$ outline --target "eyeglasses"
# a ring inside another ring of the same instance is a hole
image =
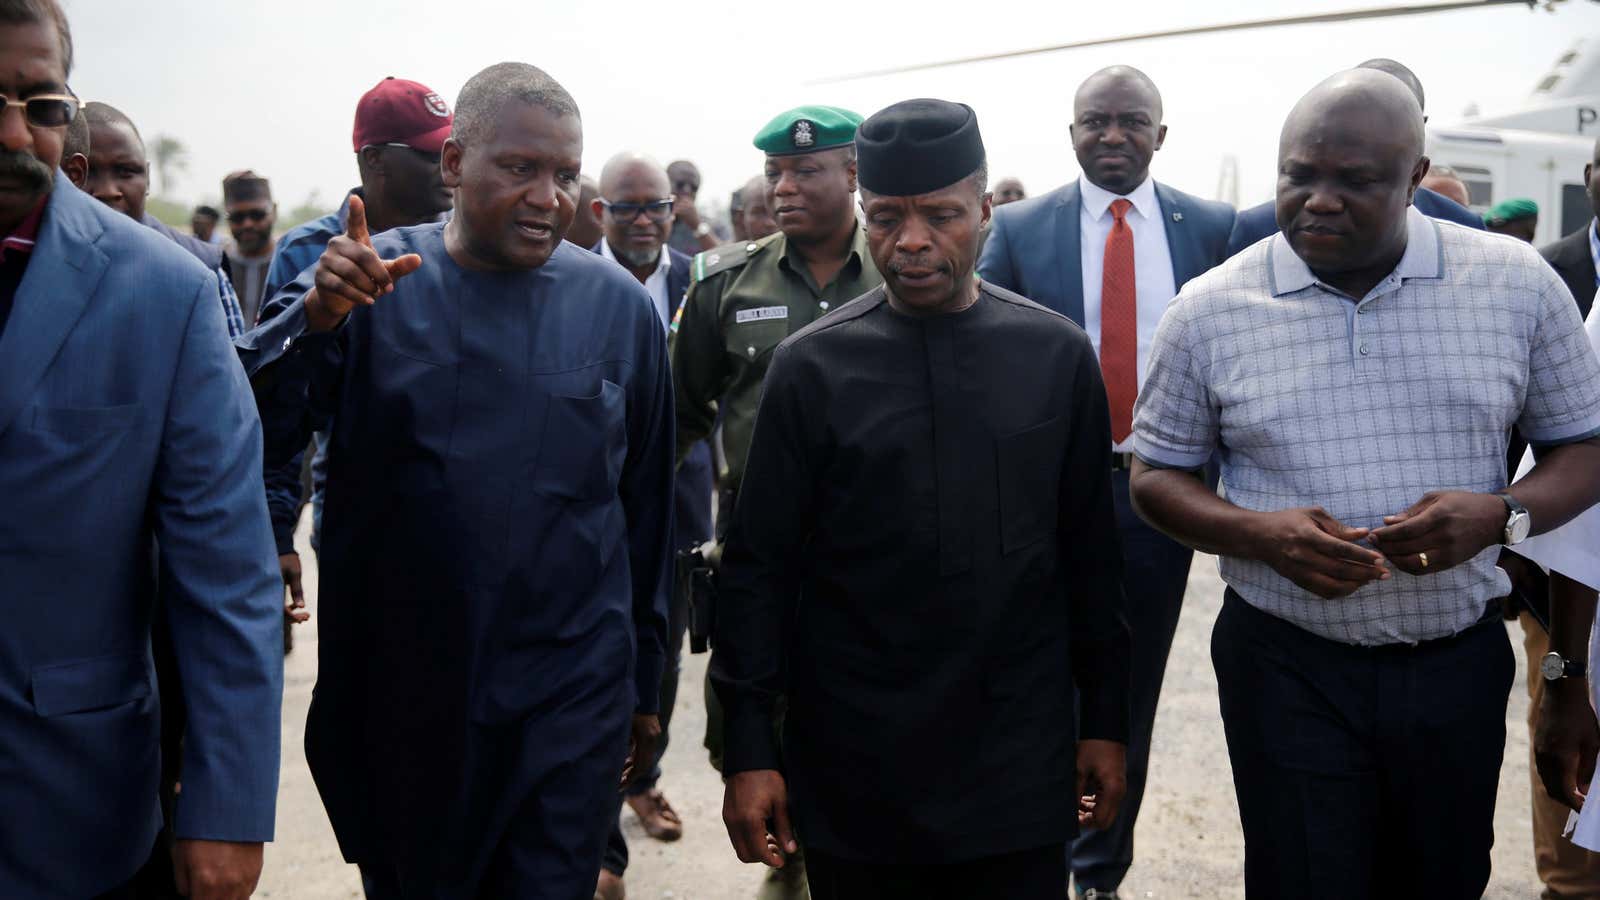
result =
[[[247,221],[254,223],[262,222],[270,215],[269,211],[261,209],[248,209],[229,212],[227,216],[228,222],[233,225],[243,224]]]
[[[70,124],[79,109],[80,101],[69,93],[38,94],[19,100],[0,95],[5,107],[22,107],[27,123],[36,127],[47,128],[65,127]]]
[[[605,210],[618,221],[625,223],[634,221],[641,212],[645,213],[650,220],[659,223],[665,223],[672,215],[674,200],[670,198],[644,203],[614,203],[602,200]]]

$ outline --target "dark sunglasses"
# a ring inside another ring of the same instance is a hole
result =
[[[19,100],[0,95],[6,107],[22,107],[27,123],[36,127],[47,128],[65,127],[70,124],[79,109],[80,101],[74,96],[67,93],[56,93],[35,95]]]
[[[264,221],[270,213],[266,210],[256,209],[240,210],[228,213],[227,219],[230,224],[237,225],[243,224],[248,221],[252,223],[258,223]]]
[[[650,220],[659,223],[667,221],[672,215],[674,200],[669,198],[647,203],[614,203],[602,200],[605,210],[614,218],[621,222],[626,223],[634,221],[642,211]]]

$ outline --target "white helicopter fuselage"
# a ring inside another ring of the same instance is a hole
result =
[[[1578,41],[1536,85],[1526,105],[1494,115],[1469,117],[1460,124],[1428,127],[1427,152],[1433,164],[1452,167],[1468,186],[1471,207],[1480,214],[1496,203],[1513,198],[1533,199],[1540,211],[1535,243],[1542,245],[1581,228],[1595,217],[1583,183],[1584,166],[1595,159],[1600,130],[1600,41],[1588,39]]]
[[[1481,214],[1494,204],[1512,198],[1532,199],[1539,207],[1539,216],[1534,244],[1542,246],[1586,225],[1594,216],[1582,179],[1585,164],[1594,159],[1595,139],[1542,132],[1503,128],[1429,127],[1427,137],[1427,153],[1434,166],[1450,166],[1468,187],[1470,208]]]

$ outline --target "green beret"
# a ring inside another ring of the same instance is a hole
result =
[[[1533,200],[1522,198],[1516,198],[1503,201],[1491,207],[1484,215],[1485,224],[1497,226],[1524,219],[1538,217],[1538,206]]]
[[[856,130],[863,119],[859,114],[837,107],[812,105],[798,107],[778,115],[757,132],[753,141],[755,147],[770,156],[800,155],[849,145],[854,142]]]

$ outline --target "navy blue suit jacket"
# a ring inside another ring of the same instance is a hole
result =
[[[1261,240],[1278,232],[1274,201],[1269,201],[1239,213],[1232,233],[1229,238],[1227,253],[1229,257]],[[1481,217],[1447,197],[1428,189],[1419,187],[1414,196],[1413,205],[1425,215],[1482,230],[1483,224]]]
[[[0,890],[7,900],[96,896],[126,882],[149,856],[160,823],[158,713],[151,648],[152,610],[158,588],[169,624],[188,712],[175,830],[178,837],[250,842],[272,840],[280,744],[282,588],[275,564],[261,476],[262,433],[248,384],[228,339],[214,276],[180,246],[77,190],[58,172],[37,241],[0,343],[0,559],[7,620],[0,639]]]
[[[1084,322],[1080,241],[1081,195],[1076,180],[1048,193],[995,209],[989,236],[978,265],[979,278],[1012,291],[1063,314],[1082,327]],[[1160,205],[1177,289],[1224,260],[1227,238],[1234,225],[1235,211],[1228,204],[1200,199],[1159,183],[1154,188]]]
[[[674,541],[679,548],[697,546],[712,537],[711,494],[714,488],[714,469],[709,443],[702,441],[687,454],[675,473],[674,498]],[[668,296],[671,306],[669,320],[680,310],[690,283],[691,257],[668,246],[664,250],[670,254],[671,266],[668,276]],[[590,249],[597,254],[602,253],[598,242]]]

